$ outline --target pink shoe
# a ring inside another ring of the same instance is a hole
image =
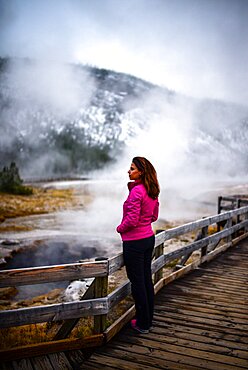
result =
[[[131,326],[134,330],[139,332],[140,333],[144,334],[149,333],[149,330],[147,329],[142,329],[138,327],[136,323],[138,322],[136,321],[138,320],[135,319],[131,320]]]

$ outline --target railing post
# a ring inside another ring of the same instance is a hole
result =
[[[208,236],[208,226],[206,226],[202,228],[201,231],[201,238],[199,239],[202,239]],[[207,254],[207,250],[208,246],[206,246],[202,248],[201,251],[201,257],[205,256]]]
[[[220,214],[221,212],[221,208],[222,196],[218,196],[218,204],[217,213]],[[220,225],[221,224],[217,223],[217,232],[221,231],[220,230]]]
[[[95,280],[94,298],[101,298],[107,296],[108,292],[108,275],[106,276],[100,277],[96,277]],[[104,315],[98,315],[94,316],[94,332],[97,334],[101,333],[106,329],[107,325],[107,314],[102,314]],[[99,261],[108,260],[108,258],[99,257],[95,259],[95,261]]]
[[[237,199],[237,203],[236,207],[237,209],[241,207],[241,199],[239,198]],[[237,224],[240,223],[240,217],[238,214],[237,219]]]
[[[162,242],[155,250],[155,259],[156,259],[162,255],[163,255],[164,251],[164,245]],[[156,284],[159,280],[163,278],[163,267],[154,274],[154,284]],[[156,230],[156,235],[163,231],[165,230]]]
[[[226,227],[228,230],[231,226],[232,228],[232,217],[229,217],[226,223]],[[232,238],[233,234],[230,234],[229,236],[225,238],[225,242],[228,243],[232,243]]]
[[[244,219],[247,220],[248,218],[248,212],[244,214]],[[248,230],[248,226],[245,226],[244,228],[244,232],[245,234]]]

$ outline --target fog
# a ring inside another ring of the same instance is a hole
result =
[[[0,0],[0,56],[20,57],[86,63],[122,72],[129,73],[179,92],[196,97],[217,98],[247,105],[248,97],[247,77],[248,47],[248,2],[244,0],[173,0],[128,0],[124,2],[120,0],[87,1],[71,0],[40,1],[26,0]]]
[[[169,99],[155,90],[139,103],[142,109],[127,109],[123,116],[123,136],[125,121],[130,127],[136,124],[137,135],[126,141],[127,147],[122,155],[116,158],[116,164],[93,175],[100,180],[110,182],[91,187],[95,199],[86,214],[74,215],[72,223],[68,222],[68,214],[61,215],[62,224],[77,229],[84,223],[83,230],[93,231],[95,227],[102,232],[112,234],[121,215],[121,205],[126,196],[127,170],[134,155],[146,156],[156,167],[161,187],[161,218],[195,216],[188,201],[195,201],[205,197],[207,192],[218,189],[219,184],[245,182],[247,133],[243,134],[243,141],[237,136],[243,120],[247,118],[248,85],[247,81],[248,45],[248,2],[244,0],[222,0],[216,1],[180,0],[170,1],[162,0],[116,1],[112,0],[96,1],[62,0],[58,1],[0,0],[0,56],[17,58],[10,68],[10,84],[17,93],[16,105],[34,107],[52,112],[56,120],[51,122],[48,117],[46,124],[37,118],[30,120],[35,129],[19,116],[15,122],[25,130],[33,130],[33,141],[37,140],[46,132],[46,125],[61,125],[86,106],[96,87],[93,80],[85,73],[79,78],[68,64],[75,63],[84,63],[128,73],[168,88],[177,93]],[[49,159],[61,154],[48,151],[32,163],[26,173],[32,173],[33,168],[38,168],[41,174],[49,170]],[[30,58],[34,61],[27,70],[18,58]],[[2,136],[1,140],[8,140],[11,146],[15,127],[10,125],[11,135]],[[230,106],[220,106],[216,99],[230,102]],[[61,156],[59,160],[64,163],[68,158]],[[146,123],[142,130],[138,122]],[[4,117],[10,124],[12,117]]]
[[[79,109],[84,107],[88,102],[94,87],[93,82],[85,72],[74,71],[70,65],[54,61],[37,60],[30,62],[23,60],[12,60],[8,68],[8,85],[11,91],[15,92],[17,101],[15,103],[22,107],[35,106],[39,109],[47,109],[48,112],[52,111],[56,118],[61,120],[65,120],[73,114]]]

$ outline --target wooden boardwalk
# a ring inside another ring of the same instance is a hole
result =
[[[78,350],[57,353],[0,364],[1,369],[47,370],[52,369],[127,369],[131,370],[160,369],[216,369],[221,370],[248,369],[248,363],[248,291],[247,287],[248,279],[248,240],[246,239],[237,245],[207,264],[192,272],[188,275],[171,283],[160,290],[155,299],[155,307],[154,326],[150,333],[142,335],[134,333],[128,325],[106,345],[96,350],[88,360],[85,359],[82,351]]]
[[[248,369],[248,261],[247,257],[248,249],[248,240],[245,240],[211,262],[182,278],[163,288],[156,296],[154,327],[149,334],[136,334],[128,327],[124,328],[116,337],[105,346],[97,350],[90,359],[81,365],[81,369],[127,369],[131,370],[152,369],[216,369],[221,370]]]

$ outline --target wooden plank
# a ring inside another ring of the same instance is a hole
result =
[[[201,318],[199,318],[195,317],[191,318],[190,322],[186,320],[184,315],[176,315],[178,316],[168,314],[165,319],[164,314],[160,315],[157,313],[155,313],[154,318],[155,320],[167,323],[171,323],[176,324],[181,323],[182,326],[188,326],[197,328],[202,329],[209,329],[224,333],[226,332],[226,328],[224,324],[222,322],[222,325],[216,321],[214,320],[204,320],[203,322]],[[238,335],[242,336],[242,332],[236,327],[231,327],[231,325],[228,329],[229,333],[233,335]]]
[[[84,316],[88,316],[95,315],[104,314],[108,313],[108,298],[99,298],[99,299],[80,301],[62,303],[44,306],[39,306],[28,308],[23,308],[15,310],[10,310],[0,311],[0,327],[4,328],[12,326],[16,326],[34,323],[38,323],[50,321],[56,321],[77,318]]]
[[[188,366],[194,367],[197,369],[201,368],[205,369],[220,370],[220,364],[207,358],[203,358],[199,355],[205,352],[197,353],[193,350],[189,351],[188,349],[187,351],[182,347],[170,346],[170,348],[163,348],[163,350],[159,349],[153,344],[146,346],[142,345],[144,335],[139,335],[139,344],[134,344],[132,339],[134,337],[129,337],[130,343],[119,342],[121,341],[110,343],[112,344],[108,346],[111,348],[111,353],[115,354],[119,351],[130,361],[138,362],[143,365],[143,363],[151,366],[163,368],[167,365],[167,368],[172,369],[184,369]],[[237,370],[237,365],[226,365],[225,370]]]
[[[213,303],[208,305],[208,302],[201,300],[192,301],[191,297],[188,297],[188,299],[174,299],[174,300],[166,296],[164,296],[157,300],[156,301],[156,307],[158,307],[158,310],[166,309],[167,305],[172,308],[180,310],[181,308],[190,310],[194,312],[195,311],[199,310],[199,312],[205,312],[210,314],[221,315],[228,317],[230,317],[230,319],[237,320],[237,322],[246,321],[246,314],[245,310],[238,310],[235,308],[222,304],[223,305]],[[166,302],[166,304],[163,303]]]
[[[218,297],[212,294],[206,292],[202,292],[198,293],[198,292],[190,294],[189,290],[186,292],[182,290],[180,293],[178,289],[173,289],[173,286],[169,286],[167,289],[166,294],[164,292],[160,293],[161,295],[161,299],[165,299],[165,302],[169,302],[176,297],[178,297],[178,301],[184,301],[186,305],[187,303],[192,301],[192,298],[196,302],[200,302],[210,307],[219,307],[222,309],[231,310],[242,314],[246,312],[244,303],[236,302],[233,300],[228,299],[223,299],[223,297],[219,295]]]
[[[156,260],[152,261],[151,268],[152,274],[156,274],[156,272],[160,270],[164,267],[165,267],[165,255],[160,255],[162,256],[159,256]]]
[[[130,281],[125,281],[122,285],[109,294],[107,298],[108,299],[108,303],[109,309],[111,309],[131,293],[131,285]]]
[[[181,286],[186,288],[189,287],[193,289],[193,291],[198,290],[204,289],[206,286],[206,290],[210,292],[211,291],[217,291],[221,293],[219,294],[230,296],[231,299],[232,295],[234,298],[237,294],[238,297],[242,296],[242,299],[246,299],[248,296],[248,292],[245,288],[238,291],[235,288],[235,286],[222,283],[219,282],[219,284],[207,280],[207,285],[205,280],[203,279],[199,279],[195,276],[191,278],[193,279],[187,279],[187,278],[183,281],[177,281],[173,286],[177,287]]]
[[[118,270],[122,267],[124,266],[123,253],[121,253],[116,256],[110,258],[109,261],[109,275],[113,274],[114,272]]]
[[[142,337],[141,341],[135,336],[131,337],[131,342],[130,341],[130,336],[126,335],[122,335],[118,337],[118,342],[121,342],[142,344],[142,345],[152,347],[154,342],[155,346],[160,349],[170,350],[170,351],[174,352],[174,346],[183,347],[187,352],[187,349],[191,350],[192,349],[198,351],[202,351],[208,353],[202,357],[210,360],[214,357],[218,362],[223,363],[227,360],[228,363],[238,366],[243,366],[247,363],[248,355],[247,350],[231,349],[221,345],[216,341],[211,343],[204,341],[199,341],[199,339],[195,340],[191,336],[187,338],[183,337],[177,336],[177,333],[173,336],[168,335],[165,331],[158,330],[154,330],[148,334],[150,335]],[[230,362],[225,356],[229,356]],[[149,342],[152,341],[153,343]]]
[[[198,275],[198,277],[195,273],[194,279],[196,279],[198,280],[200,284],[208,284],[211,286],[215,286],[224,287],[228,286],[230,289],[235,291],[235,288],[240,290],[241,294],[243,291],[244,293],[247,292],[247,288],[245,287],[243,282],[238,279],[228,279],[223,277],[223,275],[211,276],[204,276]]]
[[[168,276],[160,280],[154,287],[155,294],[157,294],[160,289],[161,289],[168,284],[177,279],[181,277],[195,269],[199,264],[201,262],[197,261],[196,262],[192,262],[192,263],[172,273]]]
[[[200,281],[204,281],[210,283],[212,282],[217,284],[221,284],[230,285],[234,287],[237,286],[242,290],[246,290],[247,292],[247,288],[245,284],[244,286],[244,281],[238,278],[230,278],[230,276],[227,277],[223,272],[222,270],[218,269],[220,273],[216,274],[214,270],[208,271],[212,273],[205,274],[207,272],[202,269],[197,269],[194,273],[194,278],[196,278]],[[247,277],[243,277],[245,278],[243,279],[247,281]]]
[[[81,339],[66,339],[58,341],[53,341],[24,346],[7,350],[0,350],[0,356],[1,360],[6,362],[15,359],[19,359],[28,358],[32,353],[32,357],[45,355],[49,353],[53,353],[57,352],[73,350],[78,349],[96,347],[102,345],[105,337],[101,334],[97,334],[99,335],[95,335]]]
[[[202,325],[199,321],[186,322],[181,324],[179,319],[169,317],[165,321],[163,315],[154,315],[154,323],[160,328],[166,327],[168,331],[170,327],[181,327],[181,332],[187,332],[190,330],[198,330],[205,333],[210,332],[214,337],[228,340],[232,340],[238,343],[242,343],[247,346],[248,341],[247,336],[241,334],[244,333],[237,331],[232,330],[228,333],[226,328],[211,325],[209,327],[203,323]]]
[[[51,363],[48,357],[49,356],[38,356],[30,359],[32,365],[35,370],[54,370],[54,368]]]
[[[225,269],[225,279],[227,279],[233,285],[237,284],[237,286],[241,285],[245,286],[247,282],[247,279],[244,274],[237,274],[237,272],[232,270],[229,270]],[[211,270],[210,268],[209,272],[213,278],[214,276],[215,278],[220,277],[220,278],[223,277],[223,270],[217,267],[215,269],[215,267],[211,265]],[[206,271],[205,266],[201,266],[201,267],[196,270],[198,271]]]
[[[72,365],[73,369],[79,369],[81,364],[85,361],[85,358],[82,351],[78,350],[73,350],[75,351],[66,351],[65,354],[67,358],[71,365]]]
[[[206,314],[206,312],[192,310],[188,310],[185,308],[181,309],[177,307],[167,306],[169,307],[161,306],[157,306],[156,311],[157,314],[163,315],[167,317],[173,317],[176,313],[181,318],[185,316],[190,320],[201,319],[208,320],[208,322],[215,323],[219,326],[231,327],[239,329],[244,331],[244,336],[246,330],[248,336],[248,322],[245,323],[245,318],[239,320],[236,318],[231,318],[226,315],[222,314],[210,313]]]
[[[177,359],[174,355],[174,359],[167,359],[156,356],[154,353],[150,352],[150,356],[146,354],[132,351],[132,347],[128,348],[124,350],[116,345],[109,345],[104,347],[104,351],[98,352],[97,351],[97,355],[93,355],[92,358],[84,363],[84,368],[87,369],[87,364],[98,364],[100,363],[114,367],[119,370],[123,369],[124,370],[130,369],[135,370],[149,370],[158,368],[160,369],[181,370],[198,370],[194,367],[189,365],[187,366],[180,362],[181,358]]]
[[[211,336],[211,332],[207,331],[199,331],[195,333],[192,328],[191,332],[185,331],[179,327],[177,330],[171,327],[169,332],[168,329],[165,337],[165,329],[155,325],[149,334],[149,338],[151,339],[155,336],[154,340],[168,341],[167,340],[175,343],[175,340],[183,340],[188,343],[184,343],[184,347],[187,347],[189,345],[197,346],[202,344],[205,346],[210,346],[207,348],[212,348],[212,350],[220,350],[220,352],[232,354],[234,356],[246,359],[248,355],[247,350],[247,344],[242,343],[238,342],[238,338],[235,336],[233,341],[227,340],[223,338],[216,338]]]
[[[203,283],[204,285],[204,279],[206,279],[205,281],[209,282],[210,285],[218,283],[221,285],[229,284],[230,281],[230,289],[235,288],[235,286],[242,288],[241,291],[244,290],[246,285],[247,279],[243,279],[240,277],[232,273],[232,274],[227,271],[222,270],[218,269],[219,270],[211,270],[211,275],[212,275],[211,279],[207,275],[205,278],[205,271],[204,274],[200,279],[200,284]],[[195,271],[192,272],[192,281],[196,280],[197,278],[197,272],[201,272],[204,270],[198,267]],[[225,276],[225,279],[223,279],[223,276]],[[188,276],[191,277],[191,275]]]
[[[70,264],[58,265],[39,267],[33,267],[20,269],[4,270],[0,270],[0,287],[28,285],[61,281],[66,281],[103,276],[106,276],[108,273],[108,261],[95,261],[93,262],[87,262]]]
[[[110,326],[106,329],[104,333],[105,339],[107,342],[109,341],[133,318],[135,314],[135,307],[134,305],[131,307],[118,319]]]
[[[181,338],[176,336],[171,336],[164,332],[166,331],[159,330],[155,328],[149,334],[146,338],[142,338],[142,345],[151,347],[153,345],[157,346],[161,349],[167,349],[167,343],[169,345],[168,349],[173,349],[174,345],[184,347],[185,350],[190,349],[195,349],[201,351],[206,351],[224,355],[228,355],[240,358],[243,360],[247,359],[247,352],[243,351],[238,351],[234,352],[229,349],[219,345],[215,341],[215,344],[211,344],[201,341],[201,342],[192,340],[192,337],[185,338]],[[118,342],[122,341],[131,343],[128,335],[123,335],[118,337]],[[139,344],[140,340],[135,336],[133,342]],[[150,346],[150,341],[152,342]],[[171,345],[173,345],[172,347],[169,347]]]
[[[32,364],[31,363],[29,359],[24,359],[17,361],[13,361],[12,364],[14,370],[33,370]]]
[[[236,297],[236,295],[238,299],[242,294],[242,298],[248,298],[248,293],[247,289],[243,289],[241,288],[238,292],[236,287],[236,289],[235,290],[235,286],[222,284],[220,282],[219,284],[211,282],[207,282],[203,280],[204,279],[200,280],[197,279],[197,283],[194,281],[186,280],[182,286],[189,287],[200,290],[205,288],[205,287],[207,283],[207,291],[220,292],[220,294],[226,296],[230,296],[231,299]],[[222,290],[223,287],[223,292]]]
[[[197,302],[202,302],[208,305],[213,306],[219,306],[223,308],[234,310],[237,312],[243,313],[247,312],[246,304],[240,304],[235,302],[231,302],[229,298],[229,300],[218,297],[221,299],[216,298],[214,295],[203,293],[199,294],[190,295],[187,293],[181,292],[183,293],[178,294],[178,290],[175,295],[175,290],[171,290],[169,293],[168,291],[165,297],[165,300],[169,302],[171,298],[171,297],[180,296],[181,300],[185,299],[185,303],[186,305],[188,301],[192,301],[192,299]]]
[[[104,362],[97,363],[93,361],[89,362],[88,361],[86,365],[84,362],[82,369],[90,370],[93,369],[91,370],[102,369],[107,369],[109,370],[114,369],[116,370],[116,367],[113,367],[108,364],[102,363]],[[122,367],[118,368],[121,369],[121,368]]]
[[[172,344],[167,340],[166,335],[164,335],[164,341],[158,341],[155,336],[152,337],[156,340],[152,340],[147,336],[141,336],[137,337],[128,335],[130,336],[123,336],[118,338],[118,344],[113,346],[120,348],[121,346],[123,349],[135,351],[137,353],[144,353],[149,355],[156,353],[157,357],[159,352],[163,358],[166,351],[166,358],[174,357],[182,354],[182,349],[184,348],[185,353],[183,362],[187,363],[186,357],[190,356],[192,357],[191,362],[187,362],[192,365],[196,365],[196,361],[202,360],[207,361],[207,368],[216,368],[216,362],[218,362],[220,368],[220,364],[225,364],[227,369],[229,364],[233,367],[241,367],[246,368],[247,364],[248,364],[246,359],[236,357],[232,357],[229,351],[229,355],[211,351],[205,345],[204,349],[199,349],[194,346],[186,341],[181,341],[181,346],[176,338]],[[212,367],[209,366],[211,362],[213,362]],[[188,345],[185,347],[183,343]]]
[[[186,320],[188,319],[191,323],[200,323],[204,320],[204,326],[208,324],[210,328],[215,326],[215,327],[223,331],[226,328],[230,329],[230,333],[244,335],[244,336],[248,336],[248,324],[238,323],[235,321],[231,321],[226,319],[222,317],[209,317],[205,315],[201,315],[196,313],[192,313],[192,312],[187,315],[185,311],[183,312],[176,312],[178,310],[169,310],[169,308],[167,312],[166,310],[166,317],[167,319],[171,319],[173,320],[175,316],[175,312],[177,314],[177,319]],[[155,314],[159,317],[165,317],[165,311],[159,312],[158,310]]]
[[[213,331],[212,328],[201,327],[193,325],[191,327],[190,323],[182,325],[179,319],[178,322],[171,320],[165,321],[167,320],[161,320],[161,317],[156,317],[155,315],[154,320],[154,330],[162,330],[160,331],[166,330],[166,333],[170,333],[170,335],[179,335],[179,333],[185,333],[186,337],[189,337],[193,334],[204,337],[206,342],[211,339],[219,341],[224,340],[230,343],[231,348],[239,348],[247,351],[248,338],[237,334],[232,334],[227,331],[225,332],[221,331],[216,328]]]
[[[73,368],[70,364],[68,360],[63,352],[59,352],[61,353],[53,353],[48,355],[48,357],[53,366],[54,369],[57,370],[73,370]]]
[[[155,253],[156,249],[160,247],[160,245],[164,243],[165,239],[166,232],[169,230],[163,230],[165,231],[160,231],[159,233],[155,235],[155,242],[154,251]]]
[[[213,302],[221,302],[221,303],[226,305],[227,307],[230,302],[230,297],[228,297],[222,294],[218,294],[218,298],[216,292],[215,293],[204,290],[199,291],[195,290],[194,291],[190,288],[182,287],[181,285],[180,289],[174,286],[173,286],[168,289],[170,289],[170,293],[174,294],[187,296],[191,299],[200,298],[203,300],[207,300],[208,299],[213,300]],[[247,300],[241,299],[240,299],[238,303],[235,302],[235,307],[238,307],[242,309],[246,304],[247,306]]]
[[[167,296],[166,297],[158,299],[156,299],[156,303],[155,308],[155,310],[157,306],[162,307],[166,310],[168,306],[169,307],[177,307],[181,308],[186,306],[188,310],[194,310],[198,311],[199,310],[208,313],[221,314],[225,313],[227,316],[238,320],[243,318],[247,316],[246,312],[237,310],[238,309],[234,309],[231,307],[222,305],[222,306],[215,304],[211,304],[204,302],[200,300],[196,301],[195,299],[194,301],[187,299],[181,299],[181,297],[174,297],[174,299],[170,297],[169,296],[169,300]]]

